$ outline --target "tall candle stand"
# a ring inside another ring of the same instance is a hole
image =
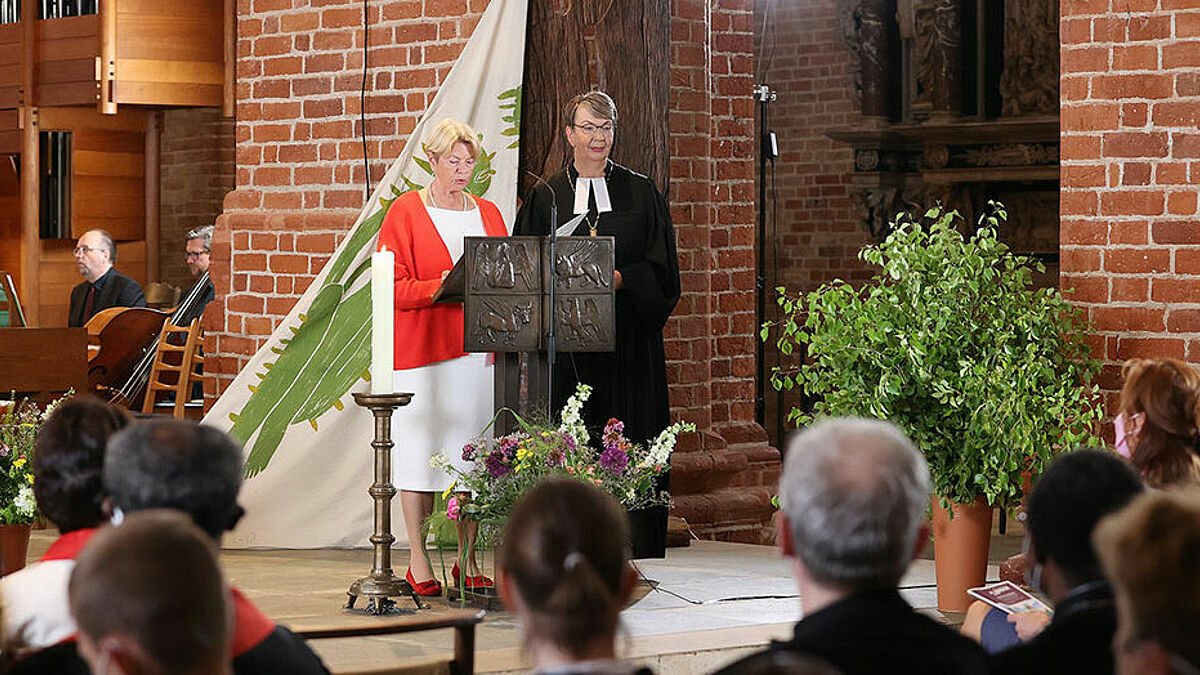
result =
[[[418,609],[423,607],[408,581],[395,575],[391,566],[391,546],[395,539],[391,531],[391,502],[397,491],[391,481],[391,450],[394,444],[391,438],[391,417],[395,409],[410,404],[412,393],[394,393],[380,394],[354,393],[353,398],[359,406],[370,409],[375,419],[375,435],[371,444],[375,454],[374,482],[368,491],[374,501],[374,532],[369,539],[374,547],[373,568],[368,576],[356,580],[349,587],[346,608],[353,609],[359,595],[368,598],[367,611],[377,615],[386,613],[395,603],[392,597],[411,596]]]

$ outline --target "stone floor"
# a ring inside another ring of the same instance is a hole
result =
[[[754,650],[771,639],[785,637],[800,614],[797,591],[785,560],[771,547],[696,540],[690,547],[669,549],[665,560],[636,561],[644,580],[622,617],[621,651],[628,657],[651,666],[656,672],[697,673],[709,671]],[[293,628],[368,624],[380,618],[343,609],[348,584],[369,571],[373,560],[369,550],[225,550],[221,556],[229,578],[269,616]],[[407,635],[313,641],[313,646],[335,673],[440,672],[427,666],[431,661],[448,658],[453,648],[453,634],[447,630]],[[528,667],[522,653],[519,627],[508,613],[493,612],[477,630],[476,670],[485,673],[521,672]],[[902,593],[912,605],[950,624],[962,619],[936,612],[936,588],[931,551],[927,550],[911,567],[902,584]],[[1020,548],[1020,528],[1005,535],[994,534],[990,556],[995,564]],[[37,559],[53,539],[52,531],[34,532],[29,559]],[[451,605],[438,598],[426,612],[446,611]],[[996,564],[989,566],[989,581],[997,578]],[[397,550],[395,559],[403,561],[406,554]],[[409,609],[411,604],[400,601],[398,608]]]

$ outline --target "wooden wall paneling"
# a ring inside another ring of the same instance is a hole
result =
[[[147,283],[147,256],[146,245],[144,241],[130,241],[128,242],[118,242],[118,259],[116,268],[123,273],[132,278],[144,287]]]
[[[15,280],[20,278],[21,262],[21,246],[20,191],[19,176],[13,162],[6,157],[0,155],[0,269],[9,272]],[[20,297],[24,304],[25,297]]]
[[[17,282],[22,296],[26,301],[25,312],[28,326],[35,327],[42,325],[38,289],[38,276],[33,272],[38,268],[41,249],[39,234],[39,137],[37,111],[34,106],[36,22],[30,19],[36,16],[37,8],[36,0],[22,0],[21,12],[25,20],[20,22],[21,30],[21,92],[20,96],[22,140],[20,172],[21,274]]]
[[[114,86],[114,100],[121,104],[200,106],[222,106],[225,100],[226,34],[223,0],[198,0],[187,3],[163,3],[156,0],[119,0],[117,18],[116,70],[117,80]]]
[[[145,209],[144,223],[145,277],[142,283],[160,280],[159,255],[160,229],[160,147],[162,123],[162,111],[153,111],[146,114],[147,127],[144,137],[144,194],[143,198]]]
[[[37,22],[37,104],[44,106],[93,105],[96,101],[98,91],[96,57],[99,47],[99,19],[95,14],[86,16],[41,20]]]
[[[72,235],[77,237],[87,230],[98,227],[108,230],[116,240],[142,240],[145,236],[145,133],[129,131],[105,131],[92,129],[75,129],[73,137],[72,172]]]
[[[19,155],[21,148],[21,111],[16,109],[0,109],[0,155],[10,154]],[[5,160],[1,156],[0,160]]]
[[[19,103],[19,95],[21,83],[21,24],[17,23],[0,24],[0,109],[7,108],[15,108]]]
[[[37,299],[41,312],[40,325],[47,327],[67,327],[69,312],[69,296],[72,288],[83,281],[73,254],[75,242],[71,240],[41,240],[41,254],[37,273],[38,281],[38,292]]]

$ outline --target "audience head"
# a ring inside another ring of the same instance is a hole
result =
[[[182,514],[164,509],[131,514],[121,525],[102,529],[80,554],[70,577],[68,589],[70,610],[79,628],[79,651],[94,673],[115,672],[152,675],[228,673],[232,619],[227,594],[212,541]]]
[[[1105,573],[1113,586],[1117,602],[1118,628],[1113,643],[1118,673],[1197,673],[1200,669],[1200,578],[1200,493],[1188,490],[1175,492],[1149,492],[1137,499],[1125,509],[1102,520],[1095,533],[1094,542]]]
[[[210,263],[211,242],[215,226],[208,225],[190,230],[186,235],[185,250],[185,260],[190,272],[194,276],[198,276],[209,269]]]
[[[918,539],[925,526],[925,511],[930,501],[930,482],[926,462],[908,438],[892,423],[876,420],[843,418],[823,421],[796,435],[788,449],[780,482],[781,520],[781,543],[785,553],[797,559],[808,576],[818,584],[844,592],[895,587],[916,553]]]
[[[550,650],[569,660],[611,657],[620,608],[631,593],[634,579],[629,563],[629,526],[624,511],[613,498],[587,483],[564,478],[547,479],[526,494],[513,510],[497,553],[501,592],[525,625],[526,640],[535,651]]]
[[[103,495],[102,472],[107,442],[110,436],[124,428],[129,423],[126,414],[89,395],[79,395],[57,406],[38,432],[32,466],[34,477],[33,491],[41,513],[64,533],[84,528],[97,527],[105,521],[102,505]]]
[[[1123,419],[1131,460],[1151,487],[1168,487],[1180,485],[1200,486],[1200,460],[1197,456],[1197,449],[1200,444],[1200,372],[1185,362],[1174,359],[1135,360],[1127,361],[1124,367],[1124,385],[1121,392],[1119,413]]]
[[[243,513],[236,501],[242,480],[243,468],[242,450],[227,434],[214,428],[183,420],[163,419],[138,423],[115,435],[110,441],[104,465],[103,479],[114,513],[128,514],[148,509],[171,508],[187,513],[196,524],[217,541],[226,530],[232,528]]]
[[[78,239],[74,254],[80,274],[89,282],[94,282],[105,274],[115,263],[117,259],[117,249],[113,238],[107,231],[100,229],[94,229],[86,232]]]
[[[1056,574],[1061,575],[1065,592],[1076,586],[1102,578],[1098,560],[1091,543],[1092,532],[1102,518],[1121,509],[1143,491],[1141,481],[1128,464],[1113,454],[1097,450],[1082,449],[1062,455],[1053,461],[1034,485],[1027,506],[1030,552],[1036,565],[1046,565],[1051,561]],[[1056,603],[1062,598],[1051,597]]]

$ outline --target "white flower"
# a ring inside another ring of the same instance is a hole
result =
[[[685,422],[677,422],[662,431],[638,464],[642,467],[648,467],[668,464],[670,455],[676,445],[678,434],[684,431],[693,432],[697,429],[693,423]]]
[[[449,458],[443,453],[433,455],[430,459],[429,464],[432,468],[447,471],[451,466]]]
[[[21,487],[14,500],[14,505],[16,508],[17,514],[23,518],[27,518],[32,519],[36,512],[36,503],[32,489],[29,485]]]
[[[589,444],[590,438],[581,415],[582,408],[592,392],[592,387],[582,383],[578,383],[575,393],[568,399],[561,412],[561,422],[558,431],[564,433],[570,433],[581,447]]]

